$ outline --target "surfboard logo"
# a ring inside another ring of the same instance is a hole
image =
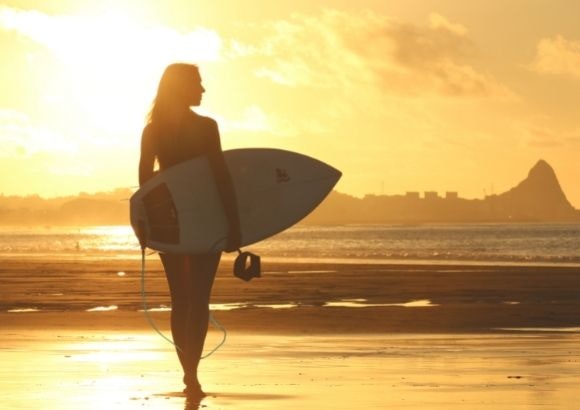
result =
[[[283,183],[288,182],[290,181],[290,177],[288,175],[286,169],[276,168],[276,179],[277,183]]]

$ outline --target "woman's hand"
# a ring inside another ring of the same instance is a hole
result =
[[[241,232],[239,228],[239,226],[235,227],[230,227],[230,229],[226,246],[225,251],[228,252],[232,252],[236,251],[240,248],[241,244]]]

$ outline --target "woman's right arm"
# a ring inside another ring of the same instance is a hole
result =
[[[139,166],[139,185],[141,186],[154,175],[155,149],[154,151],[153,137],[151,128],[149,125],[144,128],[142,135],[141,144],[141,148]]]

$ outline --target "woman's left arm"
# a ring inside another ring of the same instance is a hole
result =
[[[154,170],[155,154],[153,140],[152,130],[150,124],[144,128],[142,135],[138,177],[139,179],[139,185],[141,186],[154,175]]]
[[[222,151],[219,132],[217,124],[214,120],[210,120],[209,144],[207,153],[213,173],[216,179],[216,183],[224,208],[229,227],[228,242],[225,250],[229,252],[237,250],[240,246],[241,240],[241,232],[239,215],[236,196],[231,177]]]

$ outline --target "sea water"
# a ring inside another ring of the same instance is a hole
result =
[[[275,236],[246,248],[267,258],[286,259],[346,260],[354,261],[453,262],[543,263],[552,264],[580,264],[580,224],[447,224],[315,226],[297,225]],[[38,256],[71,256],[135,258],[139,256],[139,246],[130,226],[99,226],[85,227],[0,228],[0,256],[9,257]]]

